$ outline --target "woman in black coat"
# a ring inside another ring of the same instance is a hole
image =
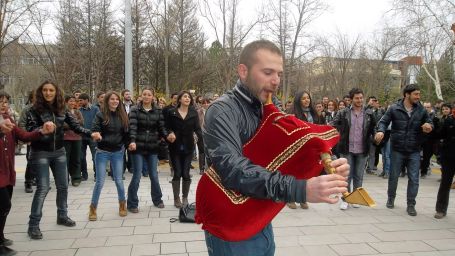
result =
[[[151,182],[151,196],[154,207],[164,208],[164,204],[162,198],[162,193],[158,177],[157,169],[159,146],[161,138],[167,138],[168,134],[165,128],[162,111],[154,102],[154,89],[146,88],[141,91],[142,102],[136,106],[132,107],[129,114],[129,126],[130,140],[129,149],[132,153],[132,157],[134,166],[134,173],[128,188],[128,192],[127,207],[130,212],[135,213],[139,211],[138,207],[139,201],[138,192],[143,166],[145,164],[148,170],[147,172]]]
[[[443,140],[441,151],[441,164],[442,166],[441,171],[442,173],[441,180],[437,197],[435,218],[440,219],[446,216],[449,200],[450,191],[453,179],[455,172],[455,161],[453,155],[454,150],[455,152],[455,120],[453,115],[449,115],[445,120],[437,135]],[[443,108],[453,108],[449,105],[444,103]]]
[[[309,93],[305,91],[301,91],[296,94],[293,102],[292,113],[298,118],[303,121],[312,123],[317,124],[325,124],[325,119],[322,115],[318,115],[313,105],[311,97]],[[288,207],[292,209],[296,209],[297,207],[294,201],[289,203],[287,203]],[[302,209],[308,209],[308,204],[305,202],[301,202],[300,205]]]
[[[176,108],[169,110],[167,117],[166,124],[168,131],[176,137],[175,141],[171,141],[169,146],[170,160],[174,169],[174,175],[172,180],[172,184],[174,196],[174,205],[179,208],[188,203],[188,195],[191,182],[190,173],[190,167],[195,148],[195,144],[193,135],[195,132],[199,140],[202,140],[202,136],[198,114],[193,105],[193,100],[191,95],[188,91],[183,91],[178,95]],[[182,184],[182,202],[179,197],[180,191],[180,180],[183,179]]]

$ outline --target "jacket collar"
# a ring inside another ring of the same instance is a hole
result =
[[[244,99],[247,103],[251,105],[252,107],[261,109],[262,108],[262,104],[248,89],[239,79],[236,84],[233,90],[234,94],[238,95],[240,98]]]

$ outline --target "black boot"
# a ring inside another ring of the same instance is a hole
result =
[[[39,228],[40,227],[29,227],[28,230],[28,234],[31,239],[36,240],[42,239],[42,237],[43,237],[41,232]]]
[[[182,207],[182,203],[180,199],[180,180],[175,180],[177,181],[172,181],[172,185],[174,198],[174,205],[176,208],[180,208]]]
[[[25,189],[25,193],[33,193],[33,191],[32,182],[28,181],[25,181],[24,183]]]
[[[394,198],[392,197],[388,197],[388,199],[386,205],[387,208],[392,209],[394,208]]]
[[[188,197],[191,181],[192,180],[186,180],[188,181],[183,180],[182,183],[182,204],[183,206],[188,205]]]
[[[18,253],[14,250],[8,247],[4,246],[0,246],[0,255],[3,256],[12,256],[17,254]]]

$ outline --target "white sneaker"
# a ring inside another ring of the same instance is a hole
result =
[[[340,200],[340,204],[339,206],[340,210],[347,210],[349,205],[348,203],[342,200]]]
[[[354,208],[358,208],[361,206],[358,204],[352,204],[351,206]]]

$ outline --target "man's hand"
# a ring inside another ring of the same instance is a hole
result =
[[[331,197],[331,195],[347,192],[347,188],[348,184],[346,180],[349,173],[349,166],[345,158],[341,158],[333,161],[331,164],[336,170],[336,174],[322,175],[323,176],[314,177],[308,180],[306,186],[306,198],[307,202],[316,203],[322,202],[331,203],[331,204],[335,203],[340,199],[337,197]]]
[[[377,132],[375,135],[374,139],[377,145],[378,144],[382,141],[382,140],[384,137],[384,133],[382,132]]]
[[[169,135],[168,133],[167,140],[171,143],[173,143],[176,139],[176,137],[174,133],[172,131]]]
[[[92,139],[95,141],[101,141],[102,139],[102,137],[100,133],[99,132],[95,132],[91,134]]]
[[[424,133],[430,133],[432,130],[432,126],[428,123],[424,123],[421,127]]]
[[[134,143],[130,143],[128,149],[128,150],[133,151],[137,150],[136,149],[136,143],[132,142]]]
[[[2,133],[7,134],[5,133],[10,133],[14,128],[15,127],[14,123],[11,122],[10,119],[5,119],[0,125],[0,129]]]
[[[335,168],[336,174],[340,175],[346,178],[348,177],[350,169],[350,166],[346,158],[341,158],[334,160],[331,162],[331,166]]]
[[[44,123],[42,129],[42,134],[50,134],[54,132],[55,131],[55,127],[56,127],[54,123],[50,121],[48,121]]]

